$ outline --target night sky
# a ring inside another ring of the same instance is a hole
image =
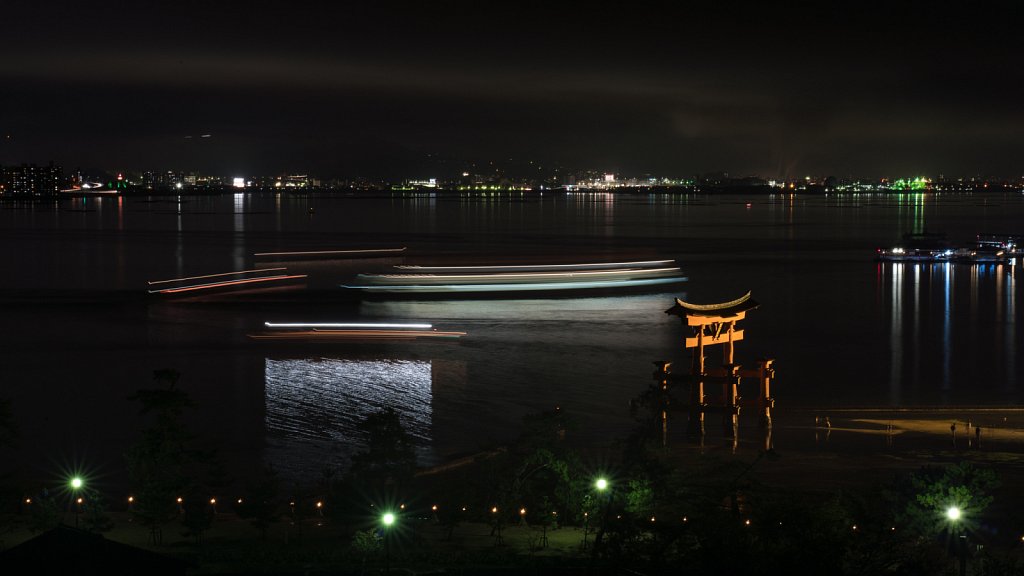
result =
[[[1009,5],[949,8],[817,3],[799,9],[770,6],[592,3],[584,9],[551,7],[548,2],[476,3],[425,2],[418,6],[340,2],[333,8],[295,2],[52,3],[4,2],[0,38],[0,163],[57,161],[66,167],[109,170],[184,169],[228,174],[272,174],[282,170],[340,177],[427,177],[465,161],[516,160],[637,175],[685,176],[714,171],[779,178],[810,174],[863,177],[928,175],[1020,177],[1024,172],[1024,54],[1021,11]]]

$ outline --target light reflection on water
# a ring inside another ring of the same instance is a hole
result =
[[[58,290],[60,298],[124,293],[127,304],[55,306],[46,301],[8,306],[0,333],[7,355],[0,394],[14,400],[23,434],[43,454],[87,427],[127,445],[123,397],[147,382],[152,369],[176,366],[192,382],[218,382],[194,389],[212,406],[225,399],[243,406],[230,416],[211,410],[211,428],[230,429],[260,447],[264,439],[251,428],[271,429],[270,448],[283,465],[343,463],[361,445],[353,438],[354,422],[380,399],[407,407],[413,392],[396,385],[398,373],[412,374],[414,383],[427,376],[429,424],[416,433],[440,455],[475,449],[484,439],[507,440],[518,431],[522,414],[559,405],[581,418],[580,432],[600,441],[619,436],[629,421],[627,403],[650,382],[651,360],[662,359],[686,365],[682,325],[663,313],[676,296],[703,303],[732,299],[750,289],[762,306],[743,321],[748,334],[737,353],[742,364],[766,355],[777,359],[778,382],[773,391],[780,407],[833,406],[1010,405],[1024,399],[1017,333],[1015,265],[878,264],[872,255],[911,231],[943,232],[959,243],[987,231],[1020,233],[1024,202],[1022,194],[887,194],[731,196],[685,195],[430,195],[350,197],[248,194],[208,197],[94,198],[39,204],[5,204],[0,211],[0,236],[5,244],[0,294]],[[336,287],[357,273],[378,271],[403,260],[260,262],[252,256],[257,252],[408,246],[407,264],[604,261],[675,258],[691,281],[660,294],[556,299],[360,303]],[[461,342],[434,345],[382,344],[370,352],[254,348],[244,335],[269,321],[385,321],[419,320],[469,333]],[[309,301],[224,305],[135,301],[149,280],[243,269],[285,265],[310,274],[310,284],[323,292]],[[62,385],[76,394],[107,393],[73,413],[51,418],[53,389]],[[81,361],[53,363],[54,350],[81,355]],[[97,367],[119,367],[83,384],[79,380]],[[219,362],[194,363],[197,349],[206,351]]]
[[[432,365],[430,361],[390,360],[356,360],[324,358],[278,360],[267,358],[265,362],[265,379],[266,427],[268,435],[267,459],[285,472],[308,471],[313,461],[325,468],[342,468],[363,443],[358,426],[368,415],[389,406],[399,412],[404,426],[417,442],[419,461],[429,461],[431,457],[432,395]]]
[[[905,263],[882,264],[879,268],[881,281],[889,296],[884,312],[889,318],[889,401],[892,406],[940,403],[975,403],[977,398],[992,399],[992,395],[982,395],[985,390],[1010,394],[1016,389],[1016,288],[1015,284],[1016,262],[1003,264]],[[930,389],[937,389],[937,393],[928,394]]]

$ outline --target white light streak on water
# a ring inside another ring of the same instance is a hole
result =
[[[339,328],[382,329],[417,329],[424,330],[433,328],[431,324],[419,323],[280,323],[264,322],[264,325],[269,328]]]
[[[1016,266],[1012,264],[1007,266],[1008,270],[1006,277],[1006,313],[1004,322],[1005,334],[1006,379],[1004,389],[1008,391],[1014,390],[1016,386],[1016,364],[1015,360],[1017,352],[1016,343],[1016,311],[1015,303],[1016,295],[1015,272]]]
[[[913,264],[913,324],[912,339],[914,352],[912,361],[914,370],[913,382],[914,390],[916,391],[920,382],[921,366],[921,346],[920,337],[922,320],[920,303],[921,297],[921,272],[922,264]]]
[[[890,405],[900,405],[902,399],[903,341],[902,327],[903,323],[903,285],[904,263],[894,263],[891,268],[892,278],[890,340],[891,361],[890,378]]]
[[[951,364],[952,360],[952,310],[953,274],[955,269],[952,263],[948,263],[942,264],[943,278],[943,353],[942,390],[950,390],[952,383],[952,368]]]

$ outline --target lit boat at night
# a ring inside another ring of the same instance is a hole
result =
[[[905,234],[902,242],[894,247],[886,249],[877,249],[877,259],[881,261],[896,262],[917,262],[921,263],[950,261],[955,251],[948,243],[944,234],[926,233]]]
[[[213,291],[219,291],[243,288],[253,288],[286,284],[306,278],[306,275],[286,274],[286,268],[262,268],[257,269],[202,275],[146,282],[150,287],[148,294],[167,295]]]
[[[1000,263],[1009,261],[1021,255],[1020,246],[1020,237],[1002,234],[990,234],[984,233],[977,235],[975,243],[971,246],[959,249],[954,253],[954,258],[960,261],[966,261],[980,263]]]
[[[500,293],[505,292],[566,291],[647,287],[680,283],[687,280],[672,260],[573,264],[463,266],[405,266],[395,267],[397,274],[359,274],[355,283],[342,287],[371,293],[402,294]]]
[[[402,323],[277,323],[265,322],[266,331],[247,335],[250,339],[261,341],[327,342],[406,341],[428,339],[450,340],[464,337],[466,332],[450,331],[440,331],[433,328],[431,324]]]
[[[930,233],[905,235],[903,243],[890,249],[879,249],[877,259],[881,261],[898,262],[933,263],[949,262],[975,264],[1008,262],[1020,256],[1019,238],[1012,235],[978,234],[975,242],[966,246],[955,247],[946,242],[944,235]]]

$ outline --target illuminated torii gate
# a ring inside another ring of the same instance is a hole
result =
[[[663,389],[670,383],[689,383],[689,429],[691,433],[704,435],[704,413],[711,410],[721,410],[723,414],[723,426],[727,435],[737,436],[740,397],[738,393],[741,378],[755,378],[759,383],[758,409],[760,413],[759,425],[766,428],[771,428],[771,411],[774,402],[771,396],[771,383],[774,378],[773,359],[758,359],[756,369],[744,369],[734,362],[735,343],[744,339],[744,330],[736,328],[736,323],[744,318],[747,312],[760,306],[749,293],[732,301],[714,304],[695,304],[676,299],[674,305],[665,313],[677,316],[692,330],[693,336],[685,338],[685,347],[693,350],[692,354],[691,375],[670,374],[670,362],[658,362],[659,370],[655,372],[655,378],[661,380]],[[723,345],[722,365],[710,368],[706,366],[705,347]],[[706,403],[705,384],[722,383],[722,403],[714,406]]]

